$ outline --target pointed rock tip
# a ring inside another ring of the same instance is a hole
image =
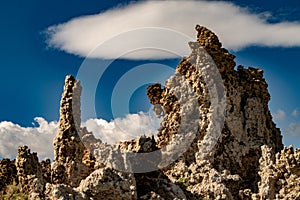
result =
[[[65,82],[72,81],[72,82],[76,80],[74,76],[72,75],[67,75],[65,79]]]
[[[203,26],[197,24],[195,28],[198,33],[197,36],[197,40],[202,46],[209,47],[216,47],[221,48],[222,46],[222,45],[219,40],[216,34],[207,28]]]

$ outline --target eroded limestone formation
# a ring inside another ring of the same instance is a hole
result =
[[[165,170],[165,174],[174,182],[178,182],[183,174],[188,186],[187,190],[193,192],[195,200],[199,197],[212,198],[224,198],[231,199],[237,197],[240,190],[244,190],[249,189],[254,192],[259,192],[258,183],[260,180],[259,172],[260,166],[259,160],[262,155],[261,146],[265,145],[273,149],[274,153],[278,152],[283,148],[281,135],[279,130],[272,121],[272,117],[268,108],[268,101],[271,99],[267,89],[267,84],[264,79],[262,70],[253,68],[246,69],[240,65],[236,71],[235,68],[234,56],[224,49],[215,34],[204,27],[197,26],[198,36],[197,42],[191,42],[190,45],[192,52],[190,56],[183,59],[179,64],[175,72],[184,76],[192,85],[197,96],[201,112],[199,130],[189,150],[171,167]],[[198,64],[197,58],[203,47],[210,56],[211,56],[219,70],[226,90],[226,103],[224,127],[216,145],[204,159],[197,157],[198,153],[202,151],[203,147],[201,142],[208,131],[211,122],[209,118],[214,111],[211,101],[211,95],[205,79],[206,74],[196,70],[195,65]],[[178,124],[178,105],[176,100],[169,91],[169,88],[165,88],[162,92],[158,93],[161,97],[159,102],[162,106],[164,110],[165,115],[162,127],[158,134],[158,144],[162,146],[170,142],[176,133],[174,130],[174,124]],[[221,178],[213,179],[209,177],[210,172]],[[197,173],[196,169],[201,171],[206,168],[206,173],[201,172]],[[194,176],[198,176],[198,181],[195,181]],[[156,96],[155,103],[158,101]],[[229,175],[223,176],[224,173]]]
[[[168,79],[164,85],[156,84],[148,87],[147,94],[157,116],[164,116],[156,139],[152,136],[145,136],[129,141],[120,142],[114,145],[104,144],[85,128],[80,127],[80,99],[81,89],[80,82],[70,75],[66,77],[60,108],[59,130],[54,139],[54,160],[51,165],[49,160],[39,163],[36,153],[31,153],[27,146],[20,147],[16,161],[4,160],[0,161],[0,190],[5,190],[6,186],[15,182],[21,185],[22,191],[32,199],[127,199],[228,199],[300,199],[300,150],[292,147],[283,147],[280,131],[273,122],[268,106],[270,98],[262,70],[250,67],[236,66],[233,55],[223,48],[217,36],[207,28],[197,25],[197,41],[189,43],[191,50],[191,55],[182,59],[176,70],[176,74]],[[152,152],[156,152],[151,160],[140,159]],[[152,171],[142,171],[136,174],[134,169],[148,168],[157,170]],[[183,139],[192,139],[184,144]],[[175,147],[179,147],[178,153]]]
[[[80,117],[80,97],[82,88],[79,81],[75,80],[74,76],[66,76],[64,90],[60,104],[60,112],[59,129],[57,134],[54,139],[53,143],[54,147],[54,161],[52,165],[52,173],[51,177],[53,183],[67,183],[72,187],[78,186],[81,180],[88,176],[89,170],[87,166],[82,162],[85,151],[85,147],[81,140],[79,135],[81,122]]]
[[[18,148],[18,155],[17,155],[15,163],[17,171],[18,181],[21,187],[21,191],[28,195],[30,199],[40,199],[44,198],[44,194],[43,194],[45,183],[44,179],[42,177],[42,171],[41,166],[38,160],[37,153],[33,152],[32,154],[27,146],[23,146]]]

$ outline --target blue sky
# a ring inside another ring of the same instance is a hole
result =
[[[177,27],[176,23],[161,13],[150,10],[156,6],[139,2],[139,8],[132,0],[129,7],[127,1],[89,1],[77,0],[65,2],[55,0],[47,1],[27,0],[29,1],[5,1],[1,2],[0,18],[2,27],[0,33],[0,48],[1,68],[0,79],[2,95],[0,101],[0,122],[12,122],[8,127],[2,123],[2,134],[8,134],[10,129],[15,132],[29,131],[45,122],[45,127],[50,126],[54,129],[51,122],[59,120],[59,103],[65,76],[69,74],[76,76],[87,53],[92,50],[92,46],[74,45],[73,38],[77,41],[82,39],[84,44],[94,43],[85,35],[94,30],[93,28],[81,29],[86,23],[90,23],[100,34],[102,38],[110,37],[127,24],[129,29],[143,23],[143,16],[130,18],[137,8],[146,9],[144,14],[154,18],[148,23],[163,27],[165,23],[171,22]],[[283,22],[290,22],[285,26],[281,26],[289,30],[281,34],[279,25],[270,31],[255,30],[255,26],[260,27],[261,23],[255,24],[256,20],[249,22],[249,35],[232,28],[229,32],[230,24],[218,24],[214,26],[212,17],[208,20],[190,14],[188,20],[192,19],[199,24],[206,24],[218,34],[225,47],[229,47],[230,51],[237,56],[236,62],[245,66],[259,67],[264,69],[272,99],[269,105],[275,121],[283,131],[285,144],[300,147],[300,99],[299,79],[300,73],[300,65],[298,61],[300,53],[300,46],[299,37],[294,39],[290,36],[299,35],[298,31],[300,26],[300,4],[295,0],[283,1],[276,0],[271,3],[267,1],[255,1],[241,0],[237,1],[218,1],[224,4],[224,13],[220,12],[218,16],[228,16],[228,12],[235,11],[242,16],[246,15],[257,16],[268,24],[279,24]],[[107,123],[117,117],[124,117],[126,113],[115,116],[110,109],[111,97],[115,85],[122,76],[137,66],[148,63],[153,63],[175,68],[179,60],[171,56],[166,59],[154,59],[158,55],[165,56],[160,53],[150,58],[137,55],[132,57],[128,56],[114,61],[104,73],[99,82],[95,96],[96,117],[106,120]],[[145,85],[141,85],[130,99],[129,112],[146,111],[150,108],[144,93]],[[100,53],[91,58],[99,65],[106,65],[108,57],[113,56],[108,49],[108,52]],[[5,156],[14,146],[14,138],[9,138],[10,145],[0,148],[0,156]],[[194,25],[190,26],[186,34],[195,39]],[[162,74],[169,73],[171,69],[160,69],[153,67]],[[186,16],[178,11],[182,16],[176,21],[179,25]],[[72,32],[69,28],[75,26],[83,31]],[[22,137],[13,136],[18,139],[15,144],[21,144]],[[102,20],[98,23],[93,21],[93,16]],[[42,121],[34,121],[34,117],[43,117]],[[83,115],[83,121],[94,116]],[[139,78],[146,79],[152,75],[148,74]],[[241,26],[247,31],[247,27],[244,22]],[[178,31],[188,28],[179,26]],[[190,7],[176,6],[187,10]],[[254,37],[256,32],[262,37]],[[219,4],[210,1],[211,5]],[[59,27],[58,24],[69,25]],[[157,81],[163,78],[157,76]],[[2,145],[5,140],[2,136]],[[212,8],[218,10],[218,6]],[[252,23],[254,27],[250,30]],[[26,127],[30,129],[21,129]],[[244,8],[240,10],[236,8]]]

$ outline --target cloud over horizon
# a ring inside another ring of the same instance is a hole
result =
[[[157,133],[157,129],[161,126],[159,124],[161,119],[147,113],[140,112],[137,114],[129,114],[124,117],[126,118],[117,118],[109,122],[105,120],[101,119],[89,119],[85,122],[81,124],[83,127],[87,127],[88,131],[93,132],[94,136],[100,139],[104,142],[111,144],[121,141],[130,140],[138,136],[147,135],[145,136],[154,135]]]
[[[204,25],[217,33],[224,47],[236,51],[254,45],[272,47],[300,47],[300,22],[293,22],[285,21],[277,23],[269,23],[267,19],[273,16],[262,13],[252,13],[249,9],[241,7],[230,2],[214,1],[141,1],[113,8],[95,15],[81,16],[72,19],[67,22],[49,27],[46,31],[48,46],[73,54],[83,57],[102,58],[110,59],[118,57],[122,54],[122,58],[131,59],[150,59],[178,57],[176,53],[182,56],[188,54],[187,42],[192,38],[196,39],[196,33],[194,29],[196,24]],[[154,27],[163,29],[160,35],[158,31],[154,34],[149,29],[141,32],[137,31],[146,27]],[[167,53],[157,50],[157,43],[165,49],[171,48],[171,52]],[[168,36],[164,30],[174,31],[176,34]],[[100,44],[103,48],[90,54]],[[175,37],[181,34],[181,40]],[[141,50],[142,47],[147,47],[147,49]]]
[[[53,121],[48,123],[43,117],[37,117],[34,119],[37,123],[38,127],[21,127],[20,125],[5,121],[0,122],[0,157],[5,158],[15,158],[17,154],[17,147],[20,146],[27,145],[31,150],[31,152],[37,152],[40,160],[47,158],[53,159],[54,155],[53,148],[53,139],[57,133],[58,129],[58,122]],[[157,133],[161,119],[155,117],[152,112],[146,113],[141,112],[137,114],[129,114],[124,118],[117,118],[109,122],[102,119],[89,119],[81,124],[89,129],[88,130],[92,132],[96,138],[101,139],[103,143],[113,144],[118,141],[130,140],[142,135],[153,135]]]
[[[40,159],[48,157],[53,159],[53,149],[52,145],[54,136],[57,132],[57,122],[51,121],[53,122],[48,122],[43,118],[37,116],[34,120],[37,122],[38,126],[36,127],[22,127],[19,125],[11,122],[5,121],[0,122],[0,157],[7,158],[15,158],[17,154],[17,150],[18,146],[28,145],[32,152],[37,152]]]
[[[47,158],[53,159],[53,139],[59,129],[57,129],[58,123],[55,121],[48,122],[43,118],[37,116],[34,120],[38,123],[36,127],[21,127],[20,125],[5,121],[0,122],[0,157],[5,158],[15,158],[17,154],[17,146],[28,145],[32,152],[37,152],[40,160]],[[101,139],[103,143],[113,144],[118,141],[130,140],[142,135],[156,135],[161,119],[155,117],[153,112],[146,113],[140,112],[136,114],[129,114],[122,118],[117,118],[109,122],[102,119],[89,119],[82,123],[82,127],[87,127],[88,130],[92,132],[96,138]],[[300,122],[292,122],[282,129],[282,134],[286,136],[300,136]],[[285,112],[278,109],[277,114],[280,119],[285,119]]]

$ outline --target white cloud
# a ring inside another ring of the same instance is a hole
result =
[[[108,122],[102,119],[90,119],[83,123],[82,126],[86,126],[89,131],[93,132],[94,136],[100,139],[104,142],[111,144],[114,144],[115,142],[128,140],[136,138],[138,136],[147,135],[145,136],[151,135],[155,135],[159,126],[161,119],[155,117],[152,112],[146,113],[141,112],[137,114],[130,114],[123,118],[116,118],[115,120]]]
[[[267,46],[271,47],[276,46],[285,47],[300,46],[300,22],[289,22],[287,21],[274,24],[267,23],[267,18],[272,16],[264,13],[251,13],[249,9],[240,7],[232,3],[217,1],[142,1],[140,2],[114,8],[98,14],[74,18],[67,22],[49,27],[46,32],[48,36],[47,42],[49,46],[74,54],[85,57],[110,58],[114,58],[129,50],[136,50],[132,53],[123,55],[123,58],[134,59],[146,59],[175,57],[174,55],[161,52],[163,51],[150,50],[140,51],[135,49],[142,47],[152,47],[156,48],[162,46],[170,49],[180,54],[190,54],[186,48],[189,38],[196,38],[196,33],[194,29],[196,24],[203,25],[211,29],[218,34],[224,46],[229,49],[236,50],[253,45]],[[171,34],[167,31],[153,32],[149,30],[142,31],[138,28],[156,27],[175,30],[188,36],[175,37],[179,34]],[[101,44],[103,48],[88,55],[94,49]],[[136,31],[131,31],[135,29],[139,29]]]
[[[15,158],[17,154],[17,146],[28,145],[32,152],[37,152],[40,159],[43,159],[47,157],[53,159],[53,139],[57,132],[57,122],[47,122],[44,118],[38,117],[34,119],[38,123],[38,127],[21,127],[20,125],[5,121],[0,122],[0,157],[7,158]],[[161,120],[154,116],[153,112],[145,113],[141,112],[137,114],[130,114],[123,118],[118,118],[110,122],[108,122],[102,119],[89,119],[85,122],[82,123],[82,126],[86,126],[88,130],[93,132],[96,138],[98,138],[107,143],[112,144],[118,141],[125,140],[129,140],[141,135],[145,135],[156,134]]]
[[[294,117],[298,117],[298,113],[299,113],[298,109],[296,109],[292,111],[292,116]]]
[[[34,119],[38,123],[38,127],[21,127],[20,125],[5,121],[0,122],[0,156],[3,157],[14,158],[17,154],[17,147],[20,146],[27,145],[34,152],[38,152],[39,159],[42,159],[46,157],[53,158],[53,150],[52,144],[53,138],[57,131],[57,122],[52,122],[48,123],[44,118],[38,117]]]
[[[278,111],[277,109],[277,112],[273,114],[273,118],[276,120],[280,120],[281,121],[285,120],[286,114],[283,110],[279,109]]]

